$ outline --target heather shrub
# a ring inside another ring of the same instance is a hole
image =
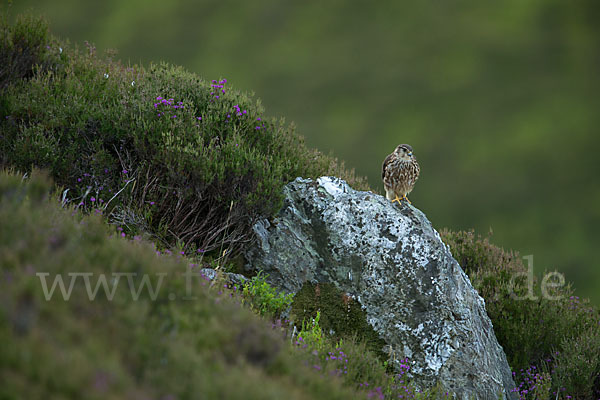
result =
[[[70,207],[62,208],[49,193],[51,185],[45,177],[34,171],[30,178],[0,172],[0,340],[3,344],[0,348],[0,399],[109,399],[113,398],[242,399],[344,399],[357,397],[356,391],[339,380],[321,376],[299,362],[297,353],[272,325],[238,303],[199,275],[194,275],[189,293],[184,275],[191,269],[185,257],[158,255],[149,242],[121,238],[97,216],[85,216]],[[63,285],[52,283],[61,276]]]
[[[400,370],[393,373],[386,363],[382,362],[377,353],[372,351],[368,346],[368,342],[355,335],[348,337],[344,340],[336,340],[330,335],[326,334],[320,324],[321,313],[317,312],[316,317],[302,321],[302,327],[294,338],[293,344],[298,351],[297,356],[310,368],[316,373],[326,376],[341,379],[346,385],[354,387],[369,399],[446,399],[453,398],[452,394],[444,391],[437,385],[427,390],[420,390],[416,388],[409,377],[411,367],[409,359],[400,360]]]
[[[197,265],[181,255],[161,255],[152,243],[119,235],[98,216],[87,216],[76,210],[74,205],[63,207],[50,192],[52,186],[44,174],[36,170],[29,176],[0,172],[0,295],[0,340],[7,345],[0,347],[0,376],[6,378],[0,388],[0,398],[96,399],[145,397],[150,398],[305,399],[390,398],[440,399],[452,397],[435,389],[419,393],[406,378],[411,366],[405,361],[401,373],[391,374],[377,356],[355,337],[336,342],[321,330],[318,319],[305,322],[298,335],[283,337],[289,330],[264,319],[240,304],[241,295],[218,284],[214,285],[194,269]],[[189,273],[192,278],[190,288],[186,279]],[[263,284],[260,292],[271,291]]]
[[[357,178],[334,159],[306,147],[291,125],[265,115],[259,101],[230,87],[226,79],[205,80],[180,68],[161,63],[144,67],[123,65],[110,57],[97,55],[94,47],[88,43],[83,51],[61,44],[61,70],[33,68],[25,80],[14,74],[8,77],[9,84],[0,92],[1,165],[25,172],[34,167],[47,168],[63,193],[65,202],[84,210],[102,213],[130,233],[147,232],[166,247],[181,243],[185,251],[201,249],[216,257],[231,256],[251,239],[250,225],[258,218],[271,215],[281,206],[283,185],[299,176],[314,177],[334,173],[360,188],[366,188],[365,181]],[[53,52],[58,46],[41,35],[36,46]],[[5,45],[2,51],[12,57],[13,47]],[[12,33],[20,30],[19,26],[3,27]],[[31,64],[39,65],[39,58],[32,58]]]
[[[506,354],[510,366],[515,373],[517,386],[532,393],[529,388],[541,384],[548,386],[546,373],[550,376],[554,395],[559,391],[566,398],[593,398],[577,395],[583,393],[592,393],[598,386],[600,370],[596,361],[600,359],[600,349],[597,344],[600,315],[598,309],[574,296],[572,288],[568,285],[553,290],[552,298],[545,297],[541,291],[539,280],[534,277],[533,291],[529,297],[527,283],[522,279],[513,279],[517,273],[525,273],[525,268],[517,253],[506,251],[490,243],[488,238],[483,238],[471,232],[452,232],[445,230],[440,233],[445,243],[449,245],[453,255],[469,276],[474,286],[485,300],[487,312],[493,324],[495,334]],[[537,380],[537,385],[530,383]]]
[[[564,396],[569,395],[574,399],[595,399],[600,398],[600,321],[597,317],[595,322],[586,327],[582,327],[578,330],[565,335],[556,351],[548,361],[545,369],[550,370],[553,378],[552,385],[554,396],[558,392]]]
[[[489,300],[493,301],[498,299],[505,294],[503,290],[507,287],[513,274],[523,272],[525,268],[517,252],[506,251],[490,243],[489,237],[482,237],[471,231],[459,231],[455,232],[445,229],[440,232],[443,241],[449,246],[454,257],[458,262],[482,297],[486,300],[486,305]],[[516,290],[522,290],[518,286]]]
[[[43,71],[58,70],[60,65],[60,56],[61,50],[51,38],[49,33],[47,24],[43,19],[30,16],[19,16],[13,26],[9,25],[7,14],[3,13],[0,16],[0,90],[6,88],[9,84],[33,77],[36,71]]]

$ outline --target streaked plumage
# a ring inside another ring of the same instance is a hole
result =
[[[386,157],[382,166],[382,177],[387,199],[393,202],[405,199],[410,203],[407,196],[412,190],[419,176],[420,168],[412,151],[412,147],[407,144],[399,144],[393,152]]]

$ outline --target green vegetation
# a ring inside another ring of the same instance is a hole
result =
[[[301,365],[282,333],[231,298],[226,292],[219,293],[200,277],[194,277],[192,294],[195,299],[189,300],[183,275],[189,267],[182,257],[157,255],[150,244],[113,235],[100,216],[83,216],[72,207],[63,208],[47,194],[51,187],[47,179],[36,172],[27,180],[16,174],[0,173],[0,263],[2,267],[0,285],[0,372],[3,382],[0,386],[0,399],[83,399],[134,398],[138,397],[190,399],[194,398],[269,399],[351,398],[357,395],[352,387],[345,387],[337,380],[326,379]],[[48,289],[59,275],[68,291],[71,279],[75,279],[69,300],[65,301],[58,285],[47,301],[41,288],[41,273],[45,273]],[[91,290],[100,286],[102,277],[108,278],[107,287],[99,289],[92,301],[82,275],[74,278],[68,274],[87,273]],[[116,284],[114,274],[132,274],[131,285],[124,275]],[[115,290],[112,300],[108,300],[106,288]],[[134,302],[132,290],[140,294]]]
[[[367,321],[365,312],[359,302],[339,290],[332,284],[314,284],[307,282],[295,296],[292,306],[292,313],[299,320],[317,320],[320,326],[335,339],[339,340],[351,338],[364,344],[369,350],[383,361],[386,357],[382,350],[384,343]]]
[[[243,286],[242,293],[245,298],[249,299],[252,308],[257,310],[262,315],[278,316],[285,312],[292,302],[293,298],[292,294],[287,294],[279,293],[266,282],[260,271],[258,274],[246,282]]]
[[[2,17],[0,46],[0,166],[15,172],[0,173],[0,343],[0,398],[196,398],[200,393],[207,398],[398,398],[444,398],[436,389],[421,395],[404,379],[407,367],[397,376],[390,375],[377,352],[378,343],[358,304],[327,285],[305,285],[291,303],[291,317],[299,333],[276,317],[290,305],[290,297],[279,294],[258,275],[234,290],[194,272],[199,265],[222,265],[250,240],[250,225],[257,217],[272,215],[280,206],[282,185],[298,176],[338,175],[361,189],[367,186],[333,159],[306,148],[290,126],[265,116],[259,102],[228,87],[225,78],[207,82],[179,68],[163,64],[144,67],[123,65],[111,58],[99,58],[91,44],[82,52],[50,37],[44,20],[23,16],[12,26]],[[522,398],[594,398],[600,391],[600,341],[598,309],[575,296],[569,285],[552,292],[562,300],[546,300],[534,284],[536,300],[514,300],[528,291],[525,282],[510,279],[526,270],[517,254],[503,250],[471,232],[444,232],[442,236],[485,300],[498,339],[505,350]]]
[[[532,299],[524,299],[529,289],[525,279],[514,279],[515,273],[525,273],[525,268],[517,253],[506,251],[490,243],[488,238],[483,238],[471,232],[451,232],[446,230],[441,232],[442,239],[450,246],[452,253],[469,276],[474,286],[485,299],[487,312],[493,324],[496,337],[506,353],[509,364],[515,373],[515,381],[525,383],[522,389],[532,391],[532,387],[551,386],[554,399],[557,393],[577,399],[595,399],[600,392],[600,311],[587,301],[580,300],[569,286],[554,288],[550,299],[542,294],[538,281],[534,277]],[[533,392],[523,398],[533,399],[544,398]]]
[[[597,0],[411,1],[384,0],[376,2],[277,2],[268,0],[211,2],[143,0],[79,0],[13,0],[13,11],[22,13],[32,8],[50,19],[53,32],[76,43],[95,42],[100,52],[117,47],[120,59],[148,65],[151,61],[166,60],[208,78],[224,76],[240,88],[258,93],[269,113],[293,119],[311,147],[333,152],[367,178],[373,190],[381,190],[381,160],[399,143],[411,143],[422,167],[422,176],[410,197],[414,205],[424,211],[437,228],[472,229],[483,233],[494,227],[494,243],[535,256],[536,273],[555,268],[564,273],[581,295],[600,305],[600,271],[596,247],[600,239],[600,183],[597,177],[597,151],[600,147],[600,78],[597,53],[600,46],[600,4]]]
[[[324,333],[320,325],[321,312],[317,311],[316,317],[302,320],[301,329],[295,337],[294,346],[307,351],[301,353],[304,357],[304,362],[317,372],[326,376],[334,376],[341,380],[347,385],[358,388],[366,393],[366,398],[385,399],[445,399],[452,398],[450,394],[435,387],[425,391],[418,390],[412,385],[406,375],[411,370],[407,359],[401,360],[401,370],[394,375],[390,374],[385,363],[382,363],[377,354],[367,347],[367,342],[357,339],[356,335],[345,340],[335,341],[333,336]]]
[[[395,398],[399,394],[418,399],[446,398],[436,390],[418,394],[403,377],[409,366],[398,376],[389,375],[381,361],[359,342],[333,340],[322,333],[318,319],[305,323],[290,344],[289,329],[278,320],[263,319],[255,311],[260,307],[243,307],[241,303],[265,304],[262,298],[229,290],[193,271],[195,265],[180,255],[160,255],[152,243],[117,235],[99,215],[86,216],[71,206],[62,207],[51,193],[52,185],[44,174],[35,169],[29,178],[12,173],[0,172],[0,263],[2,267],[0,285],[0,343],[0,375],[4,379],[0,389],[0,398],[93,399],[149,397],[158,398],[297,399]],[[274,292],[262,280],[261,291]]]
[[[0,127],[3,136],[0,145],[0,165],[30,171],[32,167],[46,168],[65,194],[64,200],[88,211],[96,210],[124,227],[127,234],[149,233],[167,247],[183,242],[185,251],[224,252],[233,256],[249,240],[251,223],[259,217],[270,215],[280,207],[283,184],[299,176],[316,177],[325,174],[341,175],[359,187],[365,187],[363,182],[332,159],[306,147],[290,126],[263,115],[262,107],[245,94],[228,88],[226,78],[205,82],[180,68],[164,64],[152,65],[147,69],[137,66],[125,66],[110,58],[104,59],[97,56],[93,46],[88,45],[83,53],[50,38],[42,20],[22,19],[11,28],[3,17],[1,58],[6,61],[5,87],[0,94]],[[47,59],[52,59],[39,67],[34,64]]]

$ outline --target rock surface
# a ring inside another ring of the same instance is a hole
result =
[[[393,364],[399,369],[399,359],[409,358],[411,377],[419,388],[428,388],[439,382],[445,389],[453,392],[463,399],[497,399],[500,392],[509,399],[514,384],[505,355],[495,336],[491,322],[485,311],[484,302],[435,230],[422,212],[409,204],[394,205],[378,194],[355,191],[339,178],[321,177],[316,181],[299,178],[285,187],[285,203],[279,215],[273,221],[261,220],[253,227],[259,243],[245,255],[249,266],[257,266],[266,272],[271,284],[288,293],[297,293],[305,282],[330,283],[358,301],[366,312],[368,322],[386,343],[384,350]]]

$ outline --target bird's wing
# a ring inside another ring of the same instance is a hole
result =
[[[384,160],[382,166],[382,179],[384,179],[387,166],[392,159],[394,154],[392,153],[391,152]]]

